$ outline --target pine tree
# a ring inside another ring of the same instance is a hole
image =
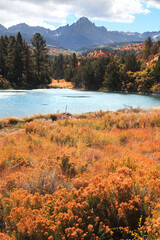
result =
[[[0,38],[0,75],[3,75],[1,76],[6,77],[7,72],[6,65],[7,50],[8,38],[7,36],[3,37],[2,35]]]
[[[154,76],[157,83],[160,83],[160,55],[158,59],[158,60],[155,66],[154,72]]]
[[[14,62],[15,58],[15,47],[16,41],[14,36],[10,36],[8,41],[7,52],[6,63],[7,73],[7,77],[6,75],[7,79],[12,83],[10,84],[14,84],[15,80],[16,80],[16,76],[15,61]]]
[[[49,73],[48,62],[48,54],[47,56],[48,51],[45,40],[43,38],[40,33],[36,33],[31,40],[32,46],[33,44],[33,48],[35,63],[35,77],[36,77],[38,82],[36,83],[39,84],[37,85],[46,83],[50,81]]]
[[[148,59],[151,53],[151,49],[153,44],[151,39],[149,36],[145,42],[145,47],[143,53],[143,57],[145,60],[149,60]]]
[[[21,46],[23,46],[23,41],[22,36],[20,32],[18,32],[16,39],[18,44]]]
[[[113,90],[120,90],[121,88],[121,86],[119,74],[119,68],[117,63],[114,59],[112,60],[111,60],[106,69],[106,71],[104,77],[103,86],[107,88],[107,89],[112,91]]]
[[[136,58],[135,54],[131,53],[133,54],[127,54],[125,58],[125,62],[124,71],[127,72],[129,71],[134,72],[138,71],[140,68],[140,66],[136,59]]]
[[[52,73],[53,71],[53,77],[57,79],[62,79],[64,76],[64,70],[65,60],[63,55],[61,53],[59,56],[55,56],[54,58],[53,65]]]
[[[22,37],[20,31],[17,35],[16,41],[15,44],[15,62],[16,76],[17,74],[16,78],[17,76],[16,83],[17,85],[21,85],[23,70],[23,42]]]
[[[29,86],[35,86],[36,84],[34,80],[34,73],[35,65],[33,57],[31,48],[30,47],[27,43],[24,43],[23,52],[23,66],[24,68],[23,73],[24,83]]]
[[[106,68],[106,67],[109,63],[110,62],[110,58],[109,57],[105,58],[106,57],[102,57],[98,59],[97,59],[94,69],[94,76],[96,81],[95,84],[95,90],[96,90],[102,87],[103,79],[104,81],[104,76]]]
[[[78,60],[75,53],[73,53],[71,60],[71,65],[74,70],[78,64]]]

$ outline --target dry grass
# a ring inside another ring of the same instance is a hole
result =
[[[53,88],[68,88],[72,89],[73,88],[73,84],[70,82],[68,82],[63,79],[58,80],[52,79],[52,81],[48,86],[48,87]]]
[[[22,240],[28,239],[43,240],[78,240],[85,239],[89,240],[102,239],[159,239],[160,235],[160,207],[159,203],[160,195],[160,111],[154,110],[127,109],[117,112],[98,112],[79,115],[61,114],[36,115],[32,117],[20,119],[11,118],[2,120],[0,148],[0,224],[3,239]]]

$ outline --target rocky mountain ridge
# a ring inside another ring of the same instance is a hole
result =
[[[45,38],[48,45],[65,48],[75,50],[77,50],[83,47],[87,47],[106,44],[109,43],[119,42],[132,41],[144,41],[150,36],[154,42],[160,39],[160,32],[144,32],[146,33],[129,32],[109,31],[104,27],[98,27],[87,18],[83,17],[76,22],[71,25],[67,25],[62,27],[57,28],[56,30],[52,30],[37,26],[36,27],[32,27],[24,23],[18,24],[8,28],[8,29],[1,25],[0,26],[0,35],[16,35],[19,31],[28,43],[35,33],[39,32]]]

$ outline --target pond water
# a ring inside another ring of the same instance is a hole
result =
[[[131,94],[114,93],[100,92],[86,91],[82,91],[67,89],[37,89],[35,90],[20,90],[4,91],[0,91],[0,118],[11,117],[11,116],[18,117],[30,116],[36,114],[42,113],[43,114],[51,113],[68,112],[73,114],[103,110],[105,111],[110,110],[117,110],[121,109],[125,107],[139,107],[147,109],[151,107],[155,107],[160,106],[160,97],[156,96],[152,96]]]

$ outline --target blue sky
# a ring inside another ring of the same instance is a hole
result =
[[[134,15],[135,18],[134,18],[133,22],[129,23],[105,21],[103,20],[97,20],[89,19],[97,26],[105,26],[108,30],[113,31],[121,31],[128,32],[126,31],[133,32],[141,32],[139,33],[150,31],[160,31],[160,9],[154,8],[149,8],[149,12],[146,14],[143,13]],[[79,18],[74,15],[68,15],[66,19],[66,24],[68,24],[70,25],[78,20]],[[50,22],[46,22],[51,25],[52,25],[56,28],[57,28],[63,24],[59,22],[54,23]]]
[[[154,8],[150,8],[150,13],[146,14],[135,14],[135,18],[132,23],[120,23],[112,22],[98,21],[94,21],[94,23],[98,26],[104,26],[109,30],[113,31],[115,30],[127,32],[127,31],[132,32],[141,32],[139,33],[150,31],[160,31],[160,10]]]
[[[105,26],[108,30],[113,31],[121,31],[128,32],[126,31],[133,32],[139,32],[156,31],[160,31],[160,9],[152,8],[149,9],[150,12],[146,14],[143,13],[139,14],[135,14],[135,19],[130,23],[117,22],[113,22],[101,20],[90,20],[97,26]],[[74,15],[69,15],[66,19],[66,21],[69,25],[78,20],[78,19],[79,18]],[[56,28],[62,23],[57,23],[55,24]]]
[[[160,31],[160,0],[7,0],[3,1],[0,1],[0,24],[6,27],[9,27],[19,23],[25,23],[31,26],[42,26],[47,28],[54,29],[67,24],[71,24],[76,21],[83,16],[87,17],[98,26],[105,26],[108,30],[115,31],[115,30],[120,31],[140,32],[151,31]]]

